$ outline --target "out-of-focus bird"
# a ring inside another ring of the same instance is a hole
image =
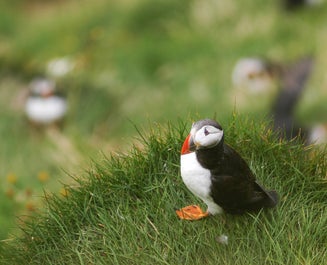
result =
[[[188,206],[176,211],[177,215],[182,219],[195,220],[208,216],[209,214],[214,215],[224,211],[233,214],[241,214],[247,211],[257,211],[266,207],[270,208],[276,206],[279,197],[275,191],[268,191],[256,181],[256,177],[252,172],[243,158],[231,147],[224,143],[224,133],[222,128],[216,121],[209,119],[205,119],[195,122],[192,126],[190,133],[184,142],[181,151],[181,175],[185,184],[192,193],[204,201],[208,207],[207,211],[203,212],[198,206]]]
[[[261,59],[248,57],[240,59],[235,66],[232,75],[232,81],[234,86],[243,90],[245,94],[239,95],[237,100],[239,104],[243,102],[243,105],[247,103],[246,100],[253,103],[253,97],[261,96],[264,92],[269,97],[274,96],[274,100],[271,109],[271,113],[273,121],[273,128],[278,134],[280,138],[290,140],[299,135],[306,144],[327,142],[327,131],[325,126],[319,124],[311,127],[305,124],[300,124],[295,117],[295,111],[307,82],[311,74],[314,64],[314,60],[312,56],[308,56],[295,61],[290,64],[284,64]],[[273,94],[268,90],[274,82],[277,92]]]
[[[25,105],[25,112],[27,117],[30,122],[36,125],[49,125],[61,122],[66,114],[67,108],[67,102],[65,98],[57,92],[55,86],[55,82],[47,79],[39,78],[34,80],[30,84],[30,94],[27,99]]]

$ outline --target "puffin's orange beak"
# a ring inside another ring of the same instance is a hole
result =
[[[192,139],[191,134],[189,134],[186,138],[184,142],[181,150],[181,154],[184,155],[182,154],[187,154],[192,152],[195,151],[195,145]]]

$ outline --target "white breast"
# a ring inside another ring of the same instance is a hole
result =
[[[48,98],[42,98],[32,97],[28,98],[25,106],[25,110],[27,117],[31,120],[35,122],[47,124],[62,119],[66,112],[67,108],[66,100],[57,96],[53,96]]]
[[[190,191],[195,195],[202,199],[208,206],[208,211],[212,214],[216,214],[222,212],[222,209],[218,205],[214,203],[210,195],[211,183],[211,174],[209,170],[202,167],[197,160],[195,152],[187,154],[181,155],[181,174],[183,181]]]

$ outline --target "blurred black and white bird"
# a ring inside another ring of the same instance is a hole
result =
[[[256,97],[260,96],[262,101],[265,96],[269,98],[274,97],[270,112],[272,117],[273,123],[272,127],[278,134],[280,138],[290,140],[297,136],[301,138],[304,143],[308,144],[317,143],[317,144],[327,142],[327,133],[326,126],[319,124],[313,126],[308,124],[302,124],[296,118],[296,109],[298,105],[314,66],[314,58],[310,55],[297,60],[291,64],[280,63],[258,58],[250,57],[240,59],[236,64],[232,73],[232,81],[234,86],[246,93],[236,95],[237,99],[238,107],[241,105],[252,104]],[[273,84],[275,92],[271,92]]]
[[[176,211],[177,215],[182,219],[195,220],[211,215],[219,214],[224,211],[233,214],[241,214],[248,211],[257,211],[263,208],[271,208],[277,205],[278,199],[278,194],[274,191],[269,191],[258,183],[255,176],[243,158],[231,147],[224,142],[224,133],[222,128],[216,121],[209,119],[205,119],[195,122],[192,126],[191,130],[184,142],[181,151],[181,175],[184,182],[187,187],[193,194],[202,199],[208,208],[206,212],[203,212],[200,207],[194,205],[188,206]]]
[[[67,111],[67,100],[61,95],[56,91],[56,85],[54,81],[43,78],[38,78],[31,81],[29,86],[30,90],[30,94],[27,98],[25,105],[25,113],[27,117],[30,122],[36,125],[49,125],[57,123],[60,123],[63,119]]]

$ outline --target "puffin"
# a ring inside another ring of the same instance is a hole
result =
[[[55,82],[51,80],[43,78],[37,78],[30,83],[30,93],[25,103],[25,113],[29,121],[33,124],[40,126],[45,126],[58,123],[62,121],[67,111],[67,102],[65,97],[61,95],[56,90]]]
[[[273,86],[277,83],[281,87],[280,90],[283,90],[285,86],[292,86],[292,91],[300,90],[305,83],[312,69],[314,58],[310,55],[299,58],[293,63],[278,62],[270,59],[255,57],[244,57],[239,59],[236,63],[232,71],[231,77],[232,85],[236,88],[245,90],[254,95],[256,94],[265,93]]]
[[[243,158],[230,146],[224,142],[224,132],[220,124],[214,120],[210,119],[204,119],[193,123],[191,130],[184,142],[181,149],[180,164],[181,177],[185,185],[193,194],[201,199],[208,207],[205,213],[198,205],[190,205],[175,211],[180,219],[193,220],[198,220],[211,215],[219,214],[225,212],[231,214],[242,214],[246,212],[258,211],[264,208],[272,208],[276,206],[278,202],[278,195],[276,191],[266,189],[257,181],[255,176]]]
[[[315,59],[311,54],[298,59],[292,63],[280,63],[269,60],[261,59],[257,57],[251,57],[241,58],[236,64],[232,73],[232,83],[237,88],[242,88],[243,91],[249,92],[252,99],[260,93],[269,93],[268,89],[272,85],[274,80],[278,88],[275,94],[267,94],[274,97],[270,109],[270,118],[272,122],[271,127],[276,133],[280,139],[290,141],[297,137],[306,145],[326,143],[327,135],[326,124],[317,124],[312,126],[308,126],[299,122],[296,118],[296,110],[304,90],[314,68]],[[237,94],[238,104],[245,100],[244,94],[240,95]]]

